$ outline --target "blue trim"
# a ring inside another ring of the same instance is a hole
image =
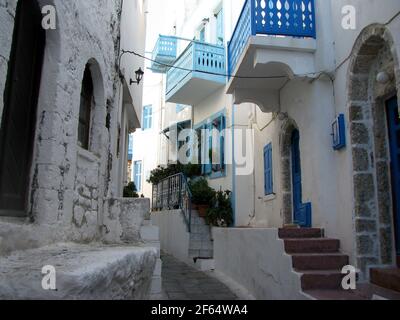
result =
[[[214,180],[222,178],[225,178],[227,176],[226,171],[225,169],[223,172],[219,171],[221,172],[216,172],[212,173],[209,177],[210,180]]]
[[[269,195],[273,194],[273,166],[272,147],[272,143],[269,143],[268,145],[264,147],[264,191],[266,196]]]
[[[312,226],[312,208],[310,203],[302,204],[302,177],[301,168],[300,145],[300,134],[297,129],[293,131],[291,141],[292,175],[293,201],[293,221],[302,227],[308,228]]]
[[[332,129],[333,149],[336,150],[340,150],[346,147],[346,135],[345,118],[344,114],[340,114],[335,120],[332,125]]]
[[[153,124],[153,106],[151,105],[147,105],[143,107],[142,123],[142,129],[143,131],[151,129]]]
[[[395,223],[395,228],[396,250],[397,256],[400,256],[400,162],[399,158],[400,150],[400,140],[399,136],[400,128],[399,112],[398,107],[398,101],[396,97],[386,101],[388,118],[390,152],[391,160],[391,179],[393,199],[393,212]]]
[[[236,218],[236,174],[235,153],[235,138],[234,134],[235,116],[235,108],[233,104],[232,106],[232,121],[231,125],[232,131],[232,195],[231,199],[233,212],[233,222],[232,224],[235,228],[237,219]]]

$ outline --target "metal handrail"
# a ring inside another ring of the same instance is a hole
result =
[[[186,177],[183,173],[179,173],[171,176],[163,180],[159,183],[157,185],[153,185],[152,211],[172,210],[181,209],[184,216],[187,227],[189,234],[191,231],[192,209],[192,194]]]

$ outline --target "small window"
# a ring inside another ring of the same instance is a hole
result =
[[[223,46],[224,44],[224,22],[223,9],[222,9],[215,15],[216,19],[216,25],[217,45],[219,45]]]
[[[178,104],[176,106],[176,113],[179,113],[185,110],[187,107],[186,105]]]
[[[200,29],[199,36],[199,41],[201,42],[205,42],[205,26],[204,26]]]
[[[273,194],[273,170],[272,149],[272,145],[270,142],[264,149],[264,179],[265,195],[269,195]]]
[[[147,130],[152,128],[152,117],[153,115],[152,106],[145,106],[143,109],[143,130]]]
[[[137,191],[140,192],[142,191],[142,161],[135,161],[134,164],[134,182],[136,186]]]
[[[129,136],[128,140],[129,138],[128,147],[128,160],[131,161],[132,161],[133,157],[133,135],[129,135],[128,138]]]
[[[93,95],[93,83],[91,73],[87,65],[84,74],[81,92],[81,96],[79,116],[78,137],[78,143],[83,149],[89,150],[89,139],[90,131],[91,113],[92,105],[94,100]]]
[[[198,150],[199,161],[202,165],[202,174],[207,175],[217,174],[225,172],[225,142],[224,131],[226,128],[226,120],[224,115],[219,115],[211,119],[209,123],[201,126],[196,129],[199,141]],[[219,154],[219,163],[211,163],[216,160],[215,156]],[[215,141],[216,138],[219,141]]]

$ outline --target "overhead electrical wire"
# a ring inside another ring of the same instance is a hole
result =
[[[122,50],[120,57],[120,62],[123,55],[129,53],[146,60],[159,65],[167,68],[180,70],[189,72],[190,73],[195,72],[210,75],[228,77],[226,78],[247,79],[286,79],[291,78],[287,75],[277,76],[244,76],[221,73],[212,72],[200,70],[195,70],[191,69],[168,64],[158,61],[140,54],[134,51]],[[323,71],[313,72],[301,74],[294,74],[294,78],[303,78],[308,76],[312,76],[316,78],[320,78],[324,74],[328,76],[332,81],[333,79],[332,75],[336,73],[353,55],[351,52],[349,56],[348,56],[331,71]],[[382,25],[386,26],[396,19],[400,14],[398,11],[394,16]],[[176,37],[179,39],[191,42],[197,42],[196,40],[192,40],[183,38]]]

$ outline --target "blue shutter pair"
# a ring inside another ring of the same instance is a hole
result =
[[[143,130],[151,129],[152,125],[152,106],[147,106],[143,108]]]
[[[272,149],[272,143],[269,143],[264,149],[264,181],[265,195],[269,195],[273,194],[273,170]]]

